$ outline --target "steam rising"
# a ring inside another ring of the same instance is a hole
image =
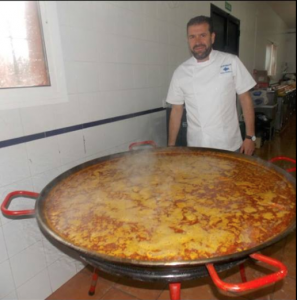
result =
[[[247,249],[265,241],[285,229],[295,215],[295,190],[279,175],[266,168],[261,168],[256,164],[231,158],[226,154],[219,155],[211,152],[195,152],[188,150],[165,150],[155,151],[137,151],[105,161],[89,167],[71,175],[53,189],[46,202],[46,212],[49,223],[55,232],[75,245],[93,251],[116,257],[145,260],[190,260],[225,255]],[[270,178],[265,182],[263,178]]]

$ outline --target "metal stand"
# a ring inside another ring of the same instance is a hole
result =
[[[179,283],[170,283],[169,285],[170,295],[170,299],[173,300],[180,300],[180,290],[181,284]]]

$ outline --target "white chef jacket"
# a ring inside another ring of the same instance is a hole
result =
[[[242,143],[242,139],[240,131],[236,105],[236,93],[241,94],[249,90],[257,84],[237,56],[214,50],[212,50],[208,61],[198,63],[194,56],[179,66],[175,71],[172,78],[168,92],[166,102],[173,104],[181,105],[185,103],[187,114],[187,142],[188,146],[214,148],[233,151],[239,149]]]

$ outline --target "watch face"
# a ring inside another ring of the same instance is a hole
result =
[[[255,142],[256,140],[256,136],[250,136],[246,135],[246,138],[249,139],[250,139]]]

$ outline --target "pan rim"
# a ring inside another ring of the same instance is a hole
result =
[[[166,151],[180,153],[180,151],[195,152],[214,152],[223,154],[234,157],[243,158],[250,162],[258,163],[271,169],[282,175],[291,183],[296,191],[296,180],[292,175],[277,166],[258,157],[247,156],[239,153],[218,149],[194,147],[160,147],[155,149],[150,149],[127,151],[109,155],[91,160],[74,167],[62,173],[46,185],[39,195],[35,205],[35,214],[37,222],[42,232],[47,236],[53,239],[59,243],[72,249],[82,254],[82,255],[97,259],[105,260],[109,262],[142,266],[158,267],[163,266],[178,266],[203,265],[213,263],[218,263],[232,261],[246,257],[251,254],[259,251],[281,240],[295,230],[296,226],[296,216],[285,230],[279,233],[271,239],[267,240],[261,244],[243,251],[221,256],[195,260],[171,261],[159,261],[139,260],[116,257],[89,250],[71,243],[66,240],[49,228],[44,217],[43,210],[44,199],[54,186],[67,177],[83,169],[104,161],[120,158],[126,155],[133,155],[133,153],[145,152],[152,153],[150,152],[166,153]]]

